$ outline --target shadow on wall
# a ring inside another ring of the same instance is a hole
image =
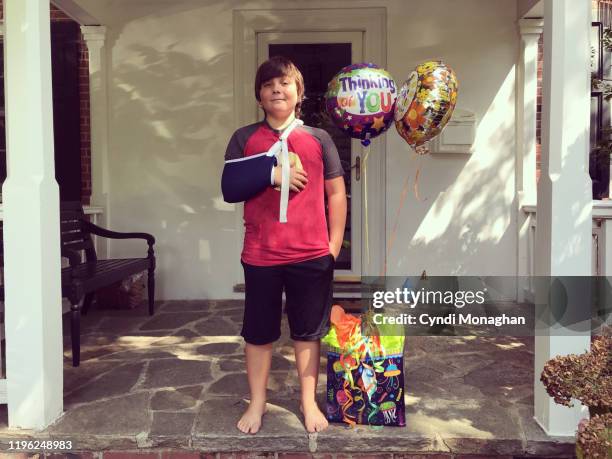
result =
[[[206,298],[210,285],[217,285],[235,271],[230,263],[238,264],[238,259],[222,263],[232,245],[218,242],[224,231],[236,232],[236,216],[234,206],[227,205],[220,198],[220,176],[225,148],[233,127],[233,66],[231,34],[231,6],[218,4],[214,12],[230,22],[225,36],[211,42],[201,28],[202,8],[179,12],[177,16],[164,17],[160,12],[153,17],[134,18],[133,22],[112,28],[116,38],[111,43],[113,64],[110,70],[110,145],[109,152],[112,226],[117,230],[148,231],[157,237],[159,298]],[[139,253],[140,245],[124,243],[113,246],[113,255],[125,256]],[[193,280],[205,278],[206,282]]]
[[[396,247],[391,255],[390,274],[401,275],[420,274],[423,270],[432,275],[490,274],[493,266],[498,270],[497,275],[516,273],[515,170],[514,67],[500,71],[490,78],[497,82],[497,87],[482,88],[491,90],[491,104],[483,110],[484,114],[478,125],[473,154],[469,156],[457,154],[434,154],[421,158],[403,159],[402,163],[408,165],[396,169],[411,175],[411,191],[415,183],[415,173],[419,171],[419,196],[412,193],[404,207],[398,228]],[[399,204],[398,197],[401,193],[401,181],[397,179],[389,182],[389,218],[394,220]]]
[[[119,65],[114,73],[114,126],[130,126],[122,131],[122,135],[113,138],[113,145],[121,145],[122,158],[114,158],[122,167],[113,167],[113,196],[132,196],[131,202],[144,199],[147,205],[138,207],[142,220],[155,224],[165,259],[164,266],[202,261],[208,264],[211,260],[210,246],[197,241],[207,241],[209,236],[203,230],[206,225],[214,233],[211,223],[217,221],[217,231],[236,227],[233,212],[219,212],[218,203],[212,198],[219,195],[219,168],[227,140],[215,133],[216,129],[224,130],[232,124],[231,113],[228,109],[232,104],[231,93],[222,94],[216,90],[227,77],[211,70],[231,59],[229,52],[222,53],[207,62],[197,62],[191,56],[174,50],[169,46],[164,53],[140,44],[129,49],[140,57],[140,64],[127,63]],[[189,251],[194,259],[186,260],[175,247],[179,243],[193,244]],[[113,200],[115,214],[121,213],[122,200]]]
[[[117,2],[109,3],[114,8],[109,29],[114,35],[108,46],[112,51],[111,81],[109,94],[111,111],[109,152],[111,192],[111,223],[114,229],[152,232],[157,238],[159,299],[218,298],[231,296],[231,288],[240,270],[238,249],[242,241],[238,229],[240,206],[226,204],[221,198],[220,183],[224,151],[234,128],[233,20],[232,9],[245,4],[218,1],[202,4],[198,2],[154,8],[149,5],[126,5],[125,17],[119,15],[121,8]],[[113,247],[112,256],[135,256],[140,247],[130,243],[119,243]],[[270,14],[269,24],[281,23],[280,19]],[[255,104],[249,93],[246,104]]]

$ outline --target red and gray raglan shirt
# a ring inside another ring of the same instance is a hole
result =
[[[230,139],[225,155],[225,164],[222,180],[222,188],[225,200],[229,202],[245,201],[244,210],[245,239],[241,258],[244,263],[259,266],[271,266],[305,261],[329,254],[329,237],[325,214],[324,193],[324,181],[344,175],[337,150],[329,134],[324,130],[307,126],[297,126],[289,135],[287,141],[289,152],[298,156],[303,168],[308,173],[308,182],[301,192],[290,192],[287,213],[287,223],[279,222],[280,191],[271,186],[271,173],[277,159],[265,154],[278,141],[282,132],[271,128],[265,120],[238,129]]]

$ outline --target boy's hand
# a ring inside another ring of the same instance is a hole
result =
[[[341,244],[336,244],[330,241],[329,243],[329,247],[330,253],[334,259],[335,260],[336,260],[340,252],[341,248]]]
[[[296,169],[295,165],[295,161],[290,161],[289,187],[291,191],[298,192],[304,189],[308,181],[306,171]],[[282,182],[282,166],[274,166],[274,183],[276,186],[280,186]]]

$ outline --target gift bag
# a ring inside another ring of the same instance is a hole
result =
[[[332,422],[343,422],[350,425],[361,424],[383,426],[405,426],[404,382],[403,371],[403,336],[382,336],[378,335],[364,336],[361,332],[361,319],[344,313],[341,307],[333,306],[330,331],[322,341],[330,346],[327,364],[327,398],[326,407],[327,419]]]
[[[343,422],[349,424],[361,424],[395,426],[405,426],[404,384],[403,371],[403,355],[390,355],[372,358],[368,357],[358,362],[350,357],[344,358],[339,352],[328,352],[327,375],[327,419],[332,422]]]

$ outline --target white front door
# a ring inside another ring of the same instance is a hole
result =
[[[338,149],[345,173],[349,209],[343,247],[337,260],[335,272],[335,280],[359,280],[362,273],[362,187],[363,177],[361,167],[361,159],[364,153],[359,141],[350,139],[344,133],[334,126],[325,112],[324,103],[324,96],[327,84],[340,69],[349,64],[363,61],[363,33],[356,31],[337,32],[333,31],[317,32],[304,32],[265,32],[257,33],[257,64],[259,65],[273,55],[282,55],[293,61],[301,71],[305,80],[306,98],[302,107],[302,117],[307,125],[325,129],[333,139]],[[259,110],[258,116],[261,120],[264,114]]]

